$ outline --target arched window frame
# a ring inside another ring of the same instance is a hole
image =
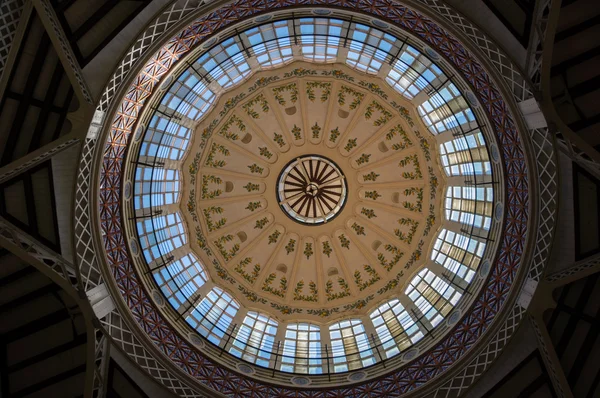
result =
[[[444,132],[448,130],[460,132],[463,127],[466,132],[476,125],[476,121],[475,116],[468,103],[456,86],[452,82],[448,82],[441,87],[437,89],[421,104],[416,108],[423,122],[432,134],[436,135]]]
[[[320,327],[309,323],[293,323],[286,326],[285,337],[281,361],[280,370],[286,372],[298,373],[319,374],[323,373],[321,338]]]
[[[445,212],[445,216],[447,220],[463,224],[468,227],[474,227],[489,231],[491,224],[491,218],[493,206],[493,187],[457,186],[448,186],[444,202]]]
[[[476,238],[464,235],[460,233],[445,229],[442,229],[439,234],[435,242],[432,250],[431,259],[470,284],[479,265],[485,249],[486,243]]]
[[[347,57],[346,63],[352,67],[363,72],[373,74],[377,74],[390,54],[398,52],[397,38],[382,31],[362,24],[351,24]]]
[[[342,32],[344,28],[344,21],[335,19],[323,18],[302,18],[294,22],[297,23],[297,29],[300,33],[299,42],[301,46],[302,56],[307,60],[313,62],[333,62],[337,59],[339,50],[341,43]]]
[[[247,361],[268,368],[272,352],[275,351],[275,335],[277,334],[278,322],[267,315],[252,311],[247,313],[234,338],[231,346],[229,350],[230,353]]]
[[[399,299],[393,299],[384,303],[371,312],[370,317],[387,359],[398,354],[423,338],[424,334],[419,325],[401,303]]]
[[[469,134],[441,143],[439,148],[442,165],[447,176],[489,175],[493,174],[485,140],[480,130],[477,130]]]
[[[193,300],[200,288],[209,280],[205,269],[193,253],[190,252],[184,256],[171,262],[165,266],[153,271],[153,276],[159,288],[173,307],[177,310],[189,300]]]
[[[412,280],[404,292],[413,302],[418,309],[431,324],[435,328],[449,313],[461,297],[461,293],[443,279],[427,268],[423,268]]]
[[[182,219],[179,212],[165,215],[160,215],[140,220],[137,223],[137,228],[140,244],[145,257],[148,263],[160,259],[174,250],[184,245],[187,241]]]
[[[181,160],[189,144],[191,132],[189,128],[183,126],[174,121],[155,113],[151,119],[140,148],[140,156],[145,156],[150,158],[167,159],[177,161]]]
[[[433,89],[432,83],[445,78],[443,71],[424,55],[413,47],[409,45],[405,45],[402,50],[385,79],[390,86],[407,98],[411,100],[426,88]]]
[[[162,105],[175,112],[174,116],[177,120],[185,117],[192,120],[198,120],[204,115],[214,102],[216,98],[215,94],[208,86],[208,82],[193,69],[187,68],[171,86],[161,101]]]
[[[224,89],[230,88],[244,81],[252,72],[246,56],[242,50],[242,46],[239,42],[239,37],[236,36],[219,43],[193,63],[193,67],[200,73],[206,74],[220,86]]]
[[[165,169],[156,167],[138,166],[135,172],[134,195],[134,207],[136,210],[172,204],[176,203],[179,199],[180,193],[180,177],[179,170],[175,169]]]
[[[334,372],[343,372],[369,366],[375,363],[376,359],[363,323],[361,319],[346,319],[333,324],[329,328],[331,345],[331,352],[330,356],[332,357]]]
[[[218,346],[228,330],[240,307],[236,300],[230,295],[222,289],[218,287],[214,287],[188,315],[185,320],[200,334],[205,337],[214,344]]]
[[[261,67],[266,68],[279,66],[293,60],[292,47],[292,40],[293,36],[289,26],[290,21],[284,20],[258,26],[245,31],[243,35],[249,43],[252,52]]]

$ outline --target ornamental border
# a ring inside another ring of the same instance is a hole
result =
[[[81,216],[81,212],[85,212],[88,208],[89,205],[84,202],[89,198],[85,197],[88,192],[89,194],[89,181],[82,181],[79,178],[78,182],[77,203],[76,201],[78,216],[79,216],[76,220],[76,225],[79,229],[87,227],[91,224],[91,220],[87,219],[88,215]],[[514,80],[515,74],[514,67],[510,66],[510,61],[502,54],[500,61],[491,62],[498,65],[505,65],[505,62],[509,64],[510,71],[514,75],[510,76],[504,76],[509,82],[514,94],[517,98],[521,97],[525,97],[530,94],[527,90],[526,86],[523,83],[521,76],[517,76],[517,80]],[[92,246],[88,241],[87,245],[84,241],[85,240],[78,237],[76,241],[78,250],[78,259],[81,265],[97,269],[95,254]],[[89,139],[91,140],[86,140],[86,147],[88,147],[88,151],[86,153],[85,149],[82,158],[81,165],[84,169],[83,172],[90,173],[90,162],[91,152],[95,143],[93,139]],[[102,113],[106,109],[107,105],[111,98],[114,94],[120,82],[115,83],[115,77],[111,82],[112,86],[106,89],[108,90],[103,97],[98,109]],[[438,28],[437,33],[442,33],[442,38],[448,39],[445,44],[451,44],[451,46],[458,44],[465,52],[460,55],[472,55],[467,52],[462,47],[454,38],[450,37],[443,37],[447,33],[442,30]],[[517,161],[517,163],[521,163],[521,167],[511,171],[526,170],[526,165],[524,164],[524,160],[522,151],[519,151],[519,153],[509,153],[509,155],[516,155],[516,159],[511,159]],[[507,107],[498,107],[492,106],[492,114],[498,116],[502,119],[501,115],[507,116],[506,112],[508,111]],[[321,4],[326,5],[331,2],[325,1],[290,1],[284,3],[287,4]],[[426,3],[435,3],[434,9],[439,10],[437,11],[448,14],[452,14],[454,12],[452,10],[444,6],[441,6],[434,1],[429,1]],[[356,2],[357,6],[363,5],[362,9],[359,8],[358,11],[371,11],[375,13],[381,10],[372,6],[366,5],[362,2]],[[525,208],[525,214],[511,214],[511,216],[526,217],[518,220],[518,224],[522,225],[526,222],[527,216],[527,208]],[[477,43],[485,48],[481,48],[486,52],[494,51],[494,49],[490,50],[490,44],[493,48],[493,43],[488,41],[482,45],[481,43]],[[506,253],[505,260],[510,260],[514,262],[518,253],[510,252]],[[86,276],[89,280],[86,281],[86,286],[97,283],[91,280],[97,278],[90,278],[90,271]],[[458,15],[450,15],[450,19],[456,18],[463,21],[464,24],[470,25],[468,21],[464,21],[464,19]],[[427,18],[422,18],[419,22],[423,23],[417,27],[422,27],[424,23],[433,23]],[[472,32],[477,30],[471,25],[471,32],[465,32],[473,38],[473,36],[480,37]],[[123,69],[129,69],[126,67],[120,69],[115,75],[119,80],[119,72],[121,77],[123,77]],[[132,56],[132,52],[128,53],[128,56],[131,60],[131,57],[135,58],[144,51],[143,50]],[[169,18],[177,6],[173,6],[170,10],[164,13],[169,14]],[[555,177],[555,174],[552,169],[548,175],[552,181]],[[509,127],[516,134],[514,123],[509,123]],[[469,69],[469,66],[476,66],[481,67],[475,62],[469,65],[462,65]],[[489,97],[490,94],[494,94],[495,95],[499,94],[498,91],[493,91],[492,93],[486,93],[489,99],[494,99]],[[459,27],[466,31],[470,27],[459,24]],[[346,8],[355,6],[353,1],[353,4],[343,4]],[[430,32],[424,31],[419,32],[422,37]],[[138,81],[143,86],[149,83],[146,81]],[[548,152],[548,148],[544,149],[540,147],[536,149],[543,151]],[[516,246],[517,251],[522,251],[523,247],[521,246]],[[386,2],[385,6],[389,7],[394,2]],[[550,155],[548,156],[552,161],[553,150],[550,150]],[[108,225],[103,225],[104,228],[110,230],[111,227]],[[439,40],[441,37],[432,37],[431,40]],[[516,269],[512,269],[510,274],[514,276],[514,272],[516,272]],[[496,97],[495,105],[498,105],[499,102],[503,102],[502,100],[498,101]],[[105,238],[105,243],[110,243],[110,239]],[[520,230],[521,234],[521,238],[524,238],[523,234],[524,230]],[[546,167],[552,168],[553,164],[547,164]],[[182,10],[178,14],[181,18],[183,15]],[[526,179],[525,174],[521,174],[522,179]],[[234,13],[233,19],[237,19],[237,14]],[[139,41],[138,44],[132,48],[134,49],[139,47]],[[146,66],[154,67],[151,62]],[[447,55],[447,51],[443,50],[441,52]],[[543,263],[537,266],[543,268]],[[476,82],[479,83],[490,83],[489,82],[482,81],[484,82]],[[547,220],[553,221],[553,218],[551,217]],[[403,8],[404,7],[397,7],[396,10]],[[436,44],[432,43],[434,47],[438,47]],[[134,63],[130,61],[129,67]],[[147,43],[142,44],[147,48]],[[508,291],[505,285],[504,291]],[[279,4],[279,6],[284,6],[285,4]],[[259,12],[262,10],[255,10],[255,12]],[[158,33],[155,37],[161,36]],[[523,205],[528,203],[526,202],[520,204]],[[413,15],[418,15],[418,14],[413,12]],[[118,150],[114,153],[118,155]],[[376,392],[377,388],[372,391]],[[228,17],[232,18],[232,14]],[[212,26],[217,28],[220,26]],[[122,126],[126,126],[126,124],[122,124]],[[541,168],[545,168],[543,164]],[[398,381],[402,381],[397,378],[396,379]],[[210,14],[215,16],[215,13]],[[415,23],[415,28],[418,25]],[[271,5],[275,7],[278,5]],[[366,8],[369,6],[370,10]],[[351,391],[345,390],[349,393]],[[495,112],[500,112],[500,116],[498,113]],[[448,47],[446,50],[450,50]],[[495,305],[498,305],[497,301]],[[479,32],[475,32],[477,33],[482,34]],[[477,83],[475,86],[478,87]],[[552,196],[550,199],[553,200]],[[81,246],[83,243],[84,247]],[[270,7],[266,7],[267,9]],[[498,118],[496,122],[499,120]],[[114,228],[114,224],[112,227]],[[221,380],[222,382],[225,380]],[[118,189],[117,192],[118,196]],[[101,214],[102,216],[102,209]]]

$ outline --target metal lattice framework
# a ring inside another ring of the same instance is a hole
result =
[[[25,0],[11,0],[3,2],[0,6],[0,24],[3,28],[0,38],[0,77],[2,75],[10,50],[25,4]]]
[[[508,105],[480,63],[455,37],[426,17],[394,2],[335,2],[343,7],[371,13],[411,31],[442,53],[463,73],[475,88],[495,125],[502,148],[509,182],[507,190],[512,208],[507,209],[507,229],[498,263],[494,267],[488,288],[475,304],[472,312],[459,323],[453,334],[431,351],[395,374],[351,388],[334,390],[330,393],[341,395],[365,393],[369,396],[385,396],[392,392],[406,392],[444,372],[448,364],[468,351],[488,327],[505,302],[522,260],[528,220],[528,187],[528,170],[520,138]],[[329,1],[292,1],[270,2],[232,3],[201,18],[168,43],[163,53],[159,51],[143,70],[120,108],[111,135],[112,144],[105,147],[107,155],[115,160],[104,163],[103,184],[114,183],[125,148],[125,143],[139,109],[159,79],[177,59],[212,31],[243,18],[289,5],[328,5]],[[184,341],[169,332],[168,326],[154,315],[136,319],[150,332],[163,333],[162,338],[155,341],[174,362],[205,384],[228,394],[263,396],[297,394],[294,390],[271,386],[234,374],[203,358]],[[552,141],[546,129],[531,131],[537,171],[540,191],[546,193],[539,196],[539,225],[530,277],[538,282],[544,267],[552,236],[556,207],[556,165]],[[80,269],[89,270],[81,275],[86,286],[98,285],[102,277],[91,233],[93,212],[89,201],[94,193],[90,178],[96,139],[86,139],[81,161],[76,200],[76,243]],[[101,220],[109,261],[118,263],[113,272],[129,305],[136,302],[147,314],[157,314],[138,284],[124,290],[122,282],[135,282],[135,272],[126,259],[126,252],[118,249],[124,245],[123,237],[118,234],[119,212],[114,205],[119,203],[118,185],[102,194]],[[438,13],[437,17],[449,21],[476,45],[500,75],[517,101],[532,97],[524,78],[496,45],[471,24],[448,7],[436,1],[422,1]],[[515,303],[504,323],[474,360],[435,392],[433,396],[456,396],[484,371],[503,348],[523,316],[525,308]],[[178,4],[166,10],[129,51],[104,93],[98,111],[107,110],[128,73],[152,43],[189,11],[193,10],[196,2],[185,2],[182,6]],[[114,341],[128,352],[140,352],[133,359],[152,374],[162,367],[140,343],[122,336],[115,336]],[[189,396],[187,387],[176,387],[172,381],[178,379],[166,371],[156,378],[175,392]],[[113,328],[116,316],[122,330],[133,335],[116,310],[104,320]],[[315,395],[315,391],[306,390],[306,395]]]

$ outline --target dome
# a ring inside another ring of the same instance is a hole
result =
[[[103,136],[107,146],[101,155],[98,220],[114,288],[143,332],[182,374],[213,390],[219,382],[201,372],[206,366],[233,375],[245,373],[255,389],[275,385],[284,396],[290,383],[310,391],[336,391],[343,385],[365,388],[398,379],[398,389],[408,392],[439,376],[478,343],[507,301],[521,264],[529,216],[527,154],[506,101],[483,65],[447,31],[417,11],[398,6],[394,14],[384,16],[349,5],[333,11],[325,8],[268,9],[265,2],[255,8],[230,4],[197,19],[163,45],[140,70],[118,108],[111,128]],[[245,18],[215,21],[218,14],[243,12]],[[423,364],[432,367],[427,375],[420,374]]]

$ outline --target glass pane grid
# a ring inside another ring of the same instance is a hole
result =
[[[178,201],[180,192],[180,180],[179,171],[174,169],[165,169],[142,166],[136,167],[134,186],[134,208],[137,210],[176,203]]]
[[[179,213],[172,213],[174,214],[163,215],[138,221],[137,228],[140,244],[143,252],[148,263],[158,259],[168,254],[177,248],[182,246],[186,243],[187,239],[181,218]]]
[[[440,158],[446,174],[449,176],[472,175],[491,175],[492,171],[485,140],[481,132],[478,130],[463,137],[455,138],[440,145]]]
[[[331,352],[330,356],[332,357],[334,372],[343,372],[360,368],[374,364],[376,361],[368,336],[360,319],[351,319],[336,323],[330,326]]]
[[[425,268],[418,273],[411,281],[405,292],[405,293],[413,302],[421,314],[430,322],[433,327],[437,326],[448,314],[458,301],[462,295],[452,286],[427,268]]]
[[[158,269],[153,272],[154,278],[158,286],[169,302],[176,310],[188,300],[192,299],[198,290],[208,279],[206,272],[203,266],[193,254],[189,253],[183,257],[172,262],[166,266]]]
[[[452,130],[461,131],[459,126],[470,126],[470,122],[475,122],[475,117],[467,102],[453,83],[449,82],[435,92],[417,108],[421,118],[432,134],[438,134],[448,130]]]
[[[238,303],[227,293],[218,287],[214,287],[200,303],[190,312],[186,318],[187,323],[214,344],[219,345],[222,339],[225,335],[232,321],[240,307]]]
[[[176,160],[181,160],[189,143],[191,130],[181,125],[176,122],[155,114],[151,119],[150,123],[146,131],[140,150],[140,156],[145,156],[153,158]]]

